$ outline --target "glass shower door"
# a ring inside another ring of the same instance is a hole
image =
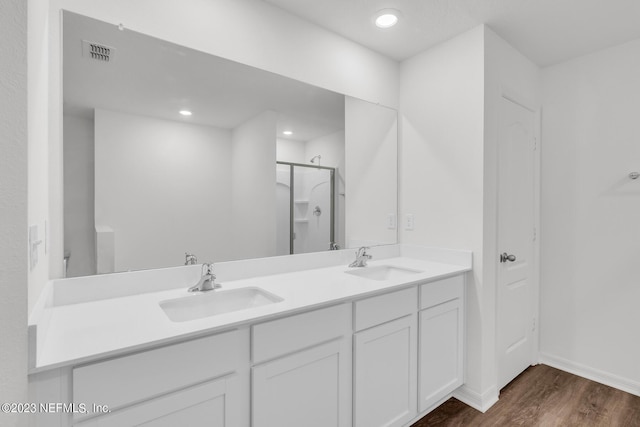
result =
[[[287,253],[296,254],[329,250],[330,242],[334,242],[334,168],[321,167],[290,163],[279,162],[277,166],[277,191],[278,205],[277,242],[279,255]],[[289,241],[289,252],[285,252],[287,237]],[[285,201],[288,190],[289,202]]]
[[[329,249],[329,244],[333,239],[333,202],[332,179],[333,171],[329,169],[321,169],[314,167],[294,166],[293,171],[294,182],[293,191],[294,195],[293,200],[294,207],[293,212],[294,230],[293,249],[292,253],[303,253],[323,251]]]

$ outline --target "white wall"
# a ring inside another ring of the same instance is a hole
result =
[[[228,207],[231,203],[231,131],[211,127],[101,110],[95,111],[95,225],[111,227],[115,233],[115,271],[134,270],[184,264],[185,252],[195,253],[201,262],[229,260],[224,243],[231,240],[230,230],[231,216]]]
[[[266,111],[232,130],[232,145],[231,180],[232,236],[227,241],[235,259],[276,256],[276,135],[277,113],[270,111]]]
[[[386,228],[388,215],[397,212],[398,171],[397,167],[398,119],[397,111],[347,96],[345,102],[345,160],[349,167],[345,172],[345,208],[348,213],[345,226],[345,243],[349,248],[355,245],[397,243],[397,230]]]
[[[28,402],[27,391],[27,278],[28,271],[27,248],[27,122],[27,3],[21,0],[3,1],[0,17],[0,100],[0,204],[0,385],[0,402]],[[25,415],[0,413],[0,426],[25,426],[27,419]]]
[[[535,104],[538,87],[537,67],[486,27],[480,26],[401,63],[400,111],[401,115],[400,186],[401,242],[471,250],[474,254],[474,270],[467,284],[467,337],[466,384],[461,397],[478,408],[486,409],[497,399],[495,339],[496,258],[496,221],[498,105],[505,89]],[[414,214],[414,230],[405,230],[402,219],[405,214]]]
[[[92,117],[85,117],[65,114],[64,120],[64,248],[71,256],[67,270],[67,277],[73,277],[96,274],[94,203],[95,196],[94,185],[94,122]]]
[[[569,61],[543,70],[542,187],[541,353],[544,361],[635,393],[640,395],[640,345],[637,329],[640,324],[640,283],[637,265],[640,258],[640,180],[629,180],[628,173],[640,170],[640,131],[637,124],[640,104],[640,39],[625,44]]]
[[[52,243],[50,235],[46,235],[45,226],[50,233],[53,228],[62,229],[62,217],[57,218],[57,222],[52,222],[49,214],[50,206],[50,184],[57,182],[60,189],[57,202],[62,206],[62,177],[51,173],[49,153],[54,150],[49,147],[49,135],[61,136],[57,134],[58,126],[51,124],[50,115],[54,112],[49,109],[50,93],[53,80],[50,71],[49,21],[50,11],[48,2],[39,2],[28,2],[28,225],[38,225],[40,236],[47,240],[38,249],[39,263],[28,274],[29,290],[28,305],[30,311],[50,275],[49,249],[55,251],[59,244],[60,261],[62,258],[62,238]],[[58,106],[59,122],[62,123],[62,107]]]
[[[49,153],[48,178],[45,169],[39,168],[48,180],[41,192],[34,193],[30,205],[41,224],[48,218],[51,235],[51,253],[43,257],[43,273],[30,275],[29,295],[30,307],[35,303],[47,277],[60,277],[62,273],[63,237],[62,133],[60,11],[64,9],[115,24],[123,23],[126,28],[293,78],[331,90],[385,105],[397,106],[398,63],[390,59],[259,0],[188,0],[172,2],[113,0],[107,3],[99,0],[50,0],[46,2],[33,2],[35,7],[41,8],[49,16],[39,20],[36,14],[30,16],[30,22],[44,35],[39,39],[41,49],[32,51],[42,55],[30,55],[30,67],[42,78],[40,83],[33,79],[37,106],[45,113],[30,130],[43,134],[38,137],[39,154]],[[211,24],[215,16],[225,17]],[[49,256],[53,260],[49,269]]]
[[[482,367],[486,364],[485,349],[482,340],[492,325],[487,325],[484,318],[482,289],[483,218],[484,96],[484,27],[474,29],[401,63],[400,111],[401,117],[400,215],[413,214],[415,219],[414,231],[407,231],[400,220],[400,242],[469,250],[474,252],[474,270],[467,287],[467,371],[466,386],[477,395],[484,395],[493,385],[484,377]]]

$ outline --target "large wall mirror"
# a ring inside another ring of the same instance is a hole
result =
[[[186,253],[195,254],[201,263],[311,252],[364,245],[397,243],[397,111],[356,99],[66,11],[63,15],[64,167],[64,243],[67,277],[183,265]]]

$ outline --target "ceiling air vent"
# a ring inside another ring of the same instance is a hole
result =
[[[114,58],[116,49],[115,48],[100,44],[83,40],[83,56],[92,59],[99,61],[106,62],[112,62]]]

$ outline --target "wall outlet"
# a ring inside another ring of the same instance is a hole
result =
[[[387,228],[390,229],[394,229],[397,227],[396,214],[390,213],[392,214],[388,214],[387,219]]]
[[[406,214],[405,217],[405,230],[414,230],[414,215],[412,214]]]

